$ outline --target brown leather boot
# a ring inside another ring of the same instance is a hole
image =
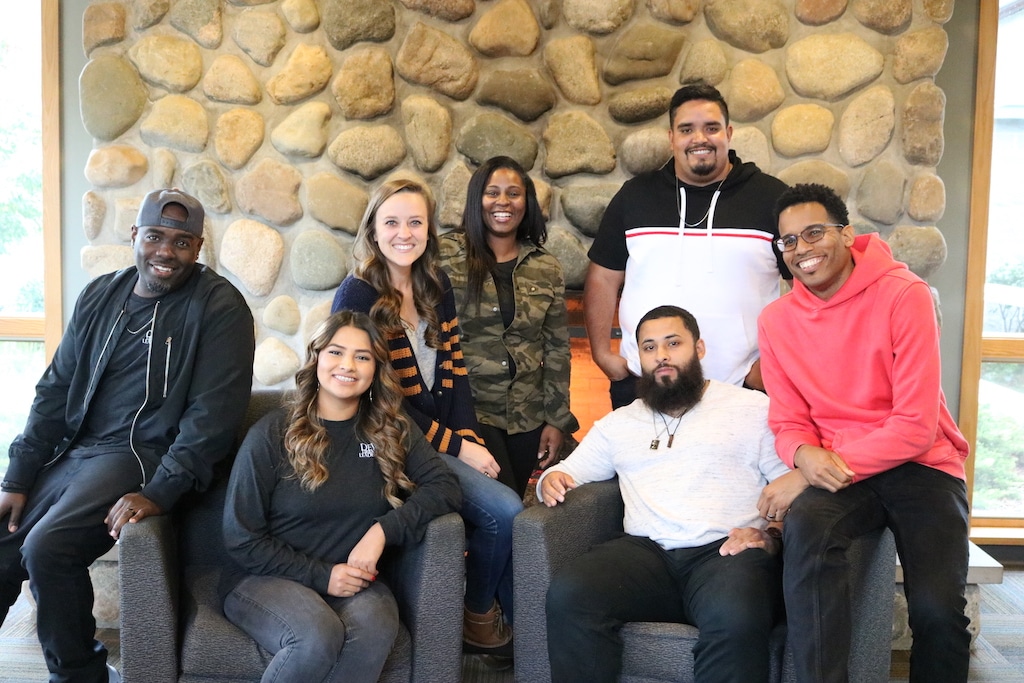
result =
[[[497,655],[510,657],[512,653],[512,630],[504,622],[500,607],[495,601],[489,610],[482,614],[472,612],[464,607],[463,635],[464,651],[473,653]]]

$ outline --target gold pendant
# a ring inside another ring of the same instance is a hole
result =
[[[660,440],[659,439],[655,439],[651,441],[650,445],[650,449],[653,450],[657,450],[659,446],[660,442]]]

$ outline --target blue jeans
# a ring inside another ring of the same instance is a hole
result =
[[[512,536],[513,520],[523,509],[523,502],[510,488],[490,478],[453,456],[443,456],[443,460],[458,478],[463,494],[463,504],[460,512],[467,526],[466,592],[465,605],[467,609],[478,614],[487,612],[497,598],[509,623],[512,623]]]
[[[271,576],[247,576],[225,597],[224,610],[226,617],[274,656],[262,678],[263,683],[339,683],[359,682],[376,683],[393,645],[399,629],[398,606],[388,587],[378,580],[352,597],[342,598],[323,595],[292,580]]]
[[[793,503],[784,524],[784,585],[789,633],[799,682],[844,683],[848,680],[847,664],[851,643],[851,600],[846,553],[853,538],[886,525],[893,531],[904,574],[912,639],[910,681],[914,683],[962,682],[967,680],[970,642],[964,595],[968,562],[968,510],[965,482],[935,469],[910,462],[854,484],[835,493],[812,487],[805,490]]]
[[[780,557],[755,548],[725,558],[718,553],[724,539],[700,547],[665,550],[648,538],[624,535],[601,544],[572,560],[553,577],[546,600],[548,647],[553,683],[615,683],[622,669],[622,640],[619,632],[626,622],[669,622],[693,624],[701,631],[694,649],[694,679],[701,682],[766,683],[769,677],[770,635],[775,623],[782,618]]]

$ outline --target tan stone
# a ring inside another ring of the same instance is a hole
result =
[[[946,196],[944,184],[940,177],[932,173],[923,173],[915,178],[912,184],[908,204],[908,214],[914,221],[929,222],[935,222],[940,220],[944,214],[946,203]]]
[[[947,23],[952,16],[955,0],[923,0],[923,5],[926,13],[932,20],[942,24]]]
[[[131,247],[122,245],[106,245],[90,246],[86,245],[80,252],[80,265],[90,279],[134,265],[134,254]]]
[[[88,181],[96,187],[109,188],[127,187],[141,180],[145,175],[148,169],[148,161],[145,155],[136,148],[126,145],[113,145],[105,147],[98,148],[91,151],[86,164],[85,175]]]
[[[775,70],[756,58],[749,58],[739,62],[733,67],[726,99],[729,105],[730,118],[742,122],[752,121],[760,119],[781,105],[785,98],[785,93]]]
[[[259,103],[262,99],[262,88],[250,69],[238,55],[222,54],[214,60],[203,79],[203,92],[209,99],[220,102],[251,105]]]
[[[538,145],[536,137],[532,130],[500,114],[484,111],[465,122],[458,133],[456,140],[456,149],[477,165],[496,155],[505,155],[517,160],[527,171],[533,168],[538,152]]]
[[[469,43],[482,54],[489,57],[524,56],[530,55],[536,48],[540,38],[540,27],[528,3],[524,0],[499,0],[495,5],[484,13],[469,34]]]
[[[772,122],[771,128],[773,145],[776,151],[783,156],[792,157],[821,152],[827,149],[831,140],[835,117],[831,111],[819,105],[813,104],[797,104],[783,109],[777,113]]]
[[[576,173],[588,173],[605,174],[614,170],[616,163],[615,149],[608,135],[597,121],[582,111],[567,111],[553,114],[543,132],[543,139],[546,150],[544,170],[549,177],[556,178]]]
[[[612,33],[618,29],[633,15],[636,0],[563,0],[562,9],[562,14],[569,26],[576,30],[596,35],[604,35]]]
[[[371,180],[397,166],[404,158],[407,151],[401,137],[393,127],[385,125],[363,126],[348,129],[339,134],[328,148],[328,155],[333,163],[345,170],[359,175],[366,180]]]
[[[284,252],[284,240],[276,230],[255,220],[247,219],[239,219],[229,225],[223,236],[221,244],[221,264],[238,279],[248,292],[255,296],[265,296],[271,293],[282,265]]]
[[[406,80],[434,89],[457,100],[465,100],[475,89],[479,75],[478,66],[471,52],[458,40],[421,22],[417,22],[409,31],[399,50],[395,63],[398,71]]]
[[[905,174],[899,166],[887,160],[882,160],[867,168],[863,176],[857,192],[856,210],[863,216],[871,220],[888,225],[894,224],[902,215],[904,203]]]
[[[542,214],[546,220],[550,220],[550,207],[553,193],[551,185],[540,178],[531,176],[534,182],[538,203],[541,208]]]
[[[302,105],[286,117],[271,133],[271,142],[278,151],[285,155],[312,158],[321,155],[328,142],[328,123],[331,117],[331,108],[326,102],[312,101]]]
[[[693,21],[700,7],[700,0],[647,0],[647,6],[653,18],[675,24],[685,24]]]
[[[448,228],[456,227],[460,224],[464,210],[468,184],[471,177],[471,171],[461,161],[454,164],[452,168],[442,182],[440,198],[438,204],[440,208],[438,219],[441,226]]]
[[[422,12],[437,18],[452,22],[456,22],[471,16],[475,10],[476,4],[474,0],[399,0],[406,8]]]
[[[248,109],[236,108],[226,112],[219,117],[215,125],[213,140],[215,153],[223,165],[233,170],[237,170],[246,164],[262,144],[264,137],[264,122],[261,114]]]
[[[312,217],[333,229],[341,230],[355,236],[369,200],[366,190],[343,180],[333,173],[321,172],[309,178],[306,183],[307,206]]]
[[[349,52],[340,65],[331,86],[332,92],[344,116],[350,119],[371,119],[391,112],[395,98],[395,87],[391,57],[385,49],[377,47]]]
[[[328,299],[309,308],[307,312],[305,320],[302,327],[302,336],[305,340],[311,338],[318,326],[326,320],[331,314],[332,298]]]
[[[545,64],[562,94],[572,104],[593,105],[601,102],[601,92],[596,63],[595,48],[592,40],[585,36],[574,36],[550,41],[543,50]]]
[[[900,37],[896,44],[893,60],[893,77],[900,83],[908,83],[917,79],[935,76],[941,67],[948,48],[948,36],[944,30],[936,26],[932,26],[916,31],[910,32]]]
[[[253,374],[256,380],[266,386],[272,386],[293,378],[301,366],[300,358],[293,350],[280,340],[274,337],[270,337],[259,343],[255,350],[253,366]]]
[[[206,112],[201,104],[184,95],[169,95],[155,102],[150,112],[141,125],[140,131],[143,140],[151,146],[165,146],[189,152],[199,152],[205,149],[209,134],[209,126]]]
[[[561,0],[534,0],[534,6],[537,13],[538,19],[543,27],[549,30],[553,28],[557,22],[560,16],[560,8]]]
[[[724,80],[728,71],[728,62],[720,42],[712,39],[705,39],[695,43],[688,51],[680,71],[679,82],[683,84],[703,81],[712,85],[717,85]]]
[[[881,33],[888,34],[897,34],[904,30],[909,24],[912,16],[913,6],[912,0],[851,0],[851,7],[853,15],[865,26]]]
[[[708,26],[716,36],[733,46],[749,52],[759,53],[784,46],[789,38],[788,11],[780,0],[705,0],[704,13]]]
[[[207,213],[229,214],[232,209],[227,180],[216,163],[208,159],[201,159],[183,170],[182,179],[186,191],[200,201]]]
[[[298,190],[302,180],[301,174],[293,167],[265,157],[252,170],[237,181],[235,190],[236,200],[240,209],[245,213],[261,217],[274,225],[283,226],[290,225],[303,216],[303,211],[298,199]]]
[[[411,95],[403,100],[401,107],[402,118],[405,128],[407,144],[417,168],[426,172],[437,171],[447,160],[452,139],[453,125],[452,118],[448,109],[431,97],[419,95]]]
[[[165,188],[174,186],[173,180],[177,165],[177,160],[174,153],[167,149],[161,148],[153,151],[151,167],[152,169],[152,186],[156,188]]]
[[[941,232],[934,226],[900,225],[894,229],[886,240],[893,252],[893,257],[907,265],[910,270],[923,279],[927,279],[947,260],[947,245]]]
[[[807,25],[816,26],[824,25],[841,17],[846,10],[848,0],[796,0],[794,8],[794,14],[798,20]]]
[[[129,58],[139,71],[143,79],[152,84],[172,92],[185,92],[193,88],[199,81],[202,74],[202,57],[198,46],[190,41],[169,36],[147,36],[134,43],[128,51]]]
[[[148,90],[134,67],[125,59],[112,55],[99,55],[85,66],[79,79],[80,109],[82,122],[88,132],[94,137],[104,141],[112,141],[130,129],[142,114],[148,101]]]
[[[316,29],[320,22],[320,16],[314,0],[283,0],[281,7],[282,14],[291,28],[299,33],[307,33]]]
[[[671,149],[665,127],[656,128],[648,128],[630,133],[621,143],[618,150],[618,155],[624,169],[634,175],[648,171],[656,170],[665,164],[672,156]]]
[[[267,93],[276,104],[292,104],[314,95],[324,89],[330,80],[332,72],[332,64],[326,51],[322,46],[300,43],[290,55],[284,68],[269,80],[266,85]]]
[[[131,4],[131,14],[133,21],[133,27],[137,30],[143,30],[159,22],[166,14],[169,10],[170,6],[170,0],[133,0]]]
[[[735,128],[730,145],[742,161],[755,163],[762,171],[770,173],[772,169],[770,148],[767,136],[760,130],[753,126]]]
[[[608,102],[608,110],[611,117],[621,123],[636,123],[649,120],[663,115],[668,112],[673,90],[664,86],[648,86],[626,91],[621,91],[611,96]]]
[[[171,25],[193,38],[200,46],[210,49],[215,49],[220,46],[223,36],[220,0],[176,0],[170,10],[169,18]]]
[[[95,48],[120,42],[125,38],[126,11],[123,5],[111,2],[92,4],[86,7],[82,18],[84,52],[88,57]]]
[[[334,236],[318,229],[311,229],[301,232],[293,241],[289,256],[289,265],[292,281],[298,287],[305,290],[318,291],[335,290],[348,273],[351,260],[351,243],[347,242],[343,245]]]
[[[817,183],[825,185],[834,190],[839,197],[845,201],[850,194],[851,186],[850,179],[846,172],[820,159],[812,159],[798,162],[775,173],[778,178],[790,186],[807,183]]]
[[[606,62],[603,72],[603,78],[607,83],[615,85],[630,80],[648,79],[667,75],[675,64],[684,43],[684,34],[678,30],[651,23],[640,23],[625,29],[621,34]]]
[[[930,81],[926,81],[914,88],[905,100],[902,115],[902,145],[905,158],[911,163],[929,166],[937,165],[942,155],[944,148],[943,122],[946,99],[943,91]]]
[[[488,74],[481,83],[478,93],[478,102],[487,105],[494,105],[511,113],[521,120],[532,122],[556,105],[556,93],[547,76],[538,69],[516,69],[514,70],[497,70]]]
[[[107,211],[106,202],[102,196],[91,190],[83,194],[82,203],[83,227],[86,238],[91,241],[95,240],[100,234]]]
[[[301,321],[301,316],[298,304],[295,299],[287,295],[280,295],[270,301],[262,313],[262,323],[268,328],[286,335],[292,335],[298,332]]]
[[[877,85],[857,95],[849,104],[840,119],[839,132],[839,152],[844,161],[849,165],[854,167],[864,164],[878,156],[889,145],[895,126],[895,100],[891,89],[884,85]]]
[[[833,101],[839,99],[858,87],[872,81],[881,74],[884,64],[883,54],[855,34],[845,33],[841,34],[821,34],[811,35],[787,46],[785,68],[786,74],[794,90],[802,96]]]
[[[260,10],[247,9],[237,16],[232,34],[232,39],[253,61],[262,66],[268,66],[272,65],[279,51],[283,48],[286,38],[286,28],[284,23],[276,13]]]
[[[118,242],[124,244],[131,244],[132,230],[135,224],[142,199],[141,195],[127,198],[119,198],[114,201],[114,217],[112,229],[112,236]]]

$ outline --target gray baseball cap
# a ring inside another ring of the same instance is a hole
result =
[[[147,194],[141,203],[136,221],[136,227],[167,227],[187,231],[199,237],[203,237],[203,229],[205,212],[201,204],[198,200],[176,188],[155,190]],[[181,221],[162,215],[165,207],[169,204],[180,204],[185,210],[188,216],[185,220]]]

